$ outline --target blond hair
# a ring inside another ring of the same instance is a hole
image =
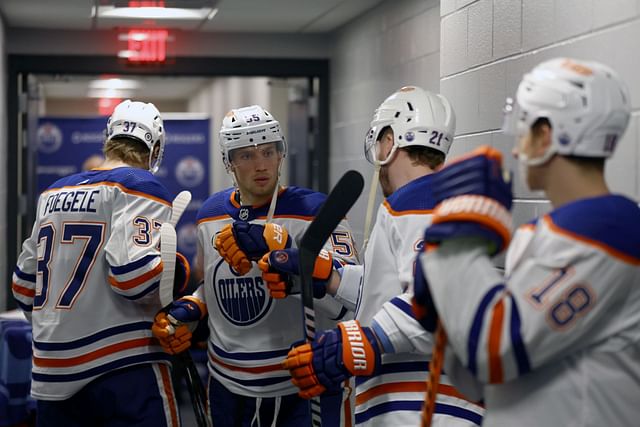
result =
[[[116,137],[106,142],[103,148],[103,153],[107,159],[119,160],[131,166],[146,169],[148,168],[150,151],[144,143],[130,138],[124,138]]]

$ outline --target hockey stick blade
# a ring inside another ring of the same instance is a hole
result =
[[[165,307],[173,302],[173,295],[177,242],[176,232],[174,226],[168,222],[164,222],[161,227],[161,258],[163,266],[163,270],[159,285],[159,294],[161,305]]]
[[[312,274],[316,258],[327,240],[359,197],[364,186],[364,180],[361,174],[354,170],[346,172],[332,190],[323,205],[303,236],[299,248],[299,270],[301,278],[301,294],[303,305],[303,313],[305,337],[310,341],[315,337],[315,318],[313,294]],[[316,397],[311,400],[310,406],[312,426],[321,426],[321,413],[320,398]]]
[[[312,273],[315,260],[329,237],[342,220],[361,194],[364,184],[364,179],[359,172],[352,170],[345,173],[332,190],[321,208],[301,239],[299,250],[299,268],[302,284],[302,297],[304,306],[313,309]]]
[[[161,305],[165,308],[161,309],[167,313],[173,301],[174,280],[176,257],[176,232],[173,224],[169,221],[162,224],[161,229],[161,258],[163,265],[163,272],[161,276],[159,287],[159,294]],[[198,427],[210,427],[210,423],[206,412],[206,393],[198,375],[197,369],[188,350],[187,350],[177,356],[182,365],[185,369],[187,375],[186,377],[187,387],[192,403]]]
[[[172,209],[171,216],[169,222],[175,227],[189,204],[192,198],[191,192],[184,190],[178,194],[175,198],[172,203]]]

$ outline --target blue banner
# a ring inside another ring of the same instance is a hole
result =
[[[156,175],[174,197],[181,190],[189,190],[194,198],[176,228],[178,237],[178,249],[193,264],[197,247],[197,240],[195,219],[197,211],[209,194],[209,171],[210,123],[209,119],[181,119],[177,120],[164,120],[166,135],[166,143],[163,161],[160,169]],[[86,168],[96,167],[89,164],[93,156],[101,155],[104,140],[107,117],[91,118],[71,118],[43,117],[39,119],[38,136],[38,160],[37,171],[38,195],[58,179],[65,176],[82,171],[84,163]]]

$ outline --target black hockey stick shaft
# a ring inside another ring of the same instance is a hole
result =
[[[315,261],[327,240],[354,204],[362,192],[364,185],[364,180],[361,174],[352,170],[344,174],[329,194],[325,202],[303,236],[299,248],[299,270],[301,278],[301,294],[303,305],[303,314],[305,337],[310,342],[315,336],[315,316],[313,296],[313,283],[312,274]],[[311,410],[312,426],[321,426],[320,405],[319,397],[311,400]]]
[[[205,390],[194,362],[188,349],[177,355],[180,362],[185,369],[187,386],[194,410],[198,427],[211,427],[212,423],[208,420],[206,403],[207,399]]]

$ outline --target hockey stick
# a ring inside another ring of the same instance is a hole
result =
[[[447,342],[447,336],[443,326],[440,320],[438,320],[435,335],[435,342],[431,360],[429,364],[429,375],[427,383],[427,389],[422,414],[422,427],[430,427],[432,423],[432,419],[435,411],[437,395],[444,358],[444,354]]]
[[[358,198],[364,186],[364,180],[361,174],[353,170],[345,173],[330,193],[314,219],[307,229],[301,240],[299,248],[299,270],[301,278],[301,292],[303,307],[305,338],[310,342],[315,336],[315,316],[313,294],[312,274],[316,258],[329,237],[342,220]],[[311,400],[311,417],[313,426],[321,426],[320,398],[316,397]]]
[[[167,313],[173,301],[173,294],[177,241],[175,226],[192,198],[190,191],[181,191],[173,201],[171,216],[168,222],[163,224],[161,228],[161,259],[163,263],[163,271],[159,286],[160,301],[164,311]],[[185,369],[187,386],[192,403],[198,427],[211,427],[206,409],[206,393],[202,384],[196,367],[188,350],[176,356]]]
[[[172,202],[172,209],[170,218],[168,222],[174,228],[173,233],[174,236],[168,235],[167,240],[173,240],[173,243],[167,241],[167,245],[171,244],[173,248],[173,261],[169,260],[171,253],[168,251],[164,251],[164,246],[165,240],[161,240],[162,245],[163,243],[161,254],[166,254],[165,258],[162,258],[164,271],[168,268],[172,268],[171,274],[163,275],[159,287],[159,294],[161,303],[164,306],[173,301],[173,282],[175,267],[175,258],[176,246],[175,227],[186,208],[190,202],[192,197],[191,193],[185,190],[179,193]]]
[[[164,307],[161,311],[168,312],[173,301],[173,293],[176,252],[176,234],[175,229],[170,222],[165,222],[161,228],[161,243],[162,247],[161,256],[163,264],[163,271],[160,282],[160,287],[161,303]],[[209,427],[211,424],[208,419],[206,407],[206,393],[200,379],[195,365],[188,350],[175,355],[185,369],[187,386],[192,403],[198,427]]]

